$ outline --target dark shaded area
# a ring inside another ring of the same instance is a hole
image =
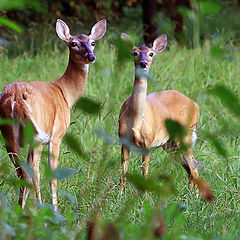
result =
[[[144,41],[146,44],[147,45],[151,44],[157,37],[158,35],[157,25],[155,22],[155,18],[157,14],[157,0],[143,0],[142,6],[143,12],[143,18],[144,36]]]
[[[204,1],[182,0],[143,0],[139,1],[135,0],[106,0],[102,1],[90,0],[42,0],[36,1],[38,8],[41,8],[45,11],[40,11],[35,8],[33,2],[30,4],[23,0],[13,2],[26,2],[24,6],[14,8],[4,9],[0,7],[0,16],[4,17],[11,20],[26,29],[36,24],[42,23],[42,25],[50,24],[54,25],[57,18],[61,18],[75,25],[86,26],[91,25],[92,23],[104,18],[113,26],[122,26],[127,31],[129,27],[135,27],[137,31],[142,24],[143,26],[143,39],[148,46],[159,34],[164,32],[168,34],[173,31],[172,36],[179,42],[187,42],[192,41],[192,30],[194,26],[194,18],[198,18],[200,22],[199,25],[201,41],[205,38],[207,33],[216,32],[216,22],[221,30],[221,26],[226,30],[226,23],[232,29],[236,28],[237,23],[230,24],[234,22],[238,22],[239,7],[240,5],[239,0],[222,0]],[[208,17],[212,17],[213,23],[204,22],[200,12],[196,12],[196,5],[199,5],[203,2],[207,2],[220,4],[223,10],[221,14],[223,17],[219,20],[208,13]],[[3,37],[7,39],[6,27],[2,27],[0,21],[0,38]],[[172,24],[170,28],[166,28],[166,19]],[[219,21],[227,15],[230,17],[223,22]]]
[[[174,25],[175,38],[178,40],[180,40],[183,32],[183,16],[178,10],[179,7],[183,7],[190,8],[190,1],[188,0],[163,0],[162,5],[163,10],[168,17],[170,18]]]

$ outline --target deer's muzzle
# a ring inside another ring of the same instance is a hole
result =
[[[92,52],[88,52],[87,54],[87,58],[89,62],[91,62],[95,61],[96,57]]]

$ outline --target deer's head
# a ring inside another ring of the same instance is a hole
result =
[[[153,44],[151,48],[150,48],[146,46],[142,46],[138,47],[134,46],[133,48],[133,52],[134,58],[135,68],[141,69],[145,71],[149,71],[150,68],[154,57],[157,53],[161,52],[166,48],[167,44],[167,36],[166,34],[162,34],[153,41]],[[122,32],[121,37],[124,41],[130,41],[130,37],[127,34],[123,33]]]
[[[93,51],[95,47],[95,41],[101,38],[102,38],[105,33],[107,28],[107,24],[105,19],[98,21],[92,28],[89,35],[81,34],[80,34],[73,36],[70,33],[70,32],[69,28],[65,22],[59,19],[58,19],[56,23],[56,31],[60,39],[64,40],[69,48],[70,50],[70,56],[72,60],[76,63],[86,64],[95,62],[96,57],[93,52]]]

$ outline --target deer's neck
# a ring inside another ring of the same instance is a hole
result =
[[[134,116],[133,121],[133,128],[136,128],[140,126],[143,119],[143,118],[147,103],[146,101],[147,93],[147,79],[141,76],[142,77],[135,75],[135,79],[134,83],[133,92],[131,98],[131,104],[133,116]]]
[[[71,107],[78,101],[78,100],[82,95],[85,89],[87,81],[88,74],[89,64],[76,64],[76,63],[72,61],[71,57],[70,55],[68,66],[63,76],[54,82],[61,88],[61,89],[66,100],[70,108]]]

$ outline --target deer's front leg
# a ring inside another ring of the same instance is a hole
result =
[[[129,149],[125,146],[123,145],[122,147],[121,156],[122,170],[120,182],[120,194],[122,194],[126,184],[126,180],[125,175],[128,169],[130,158],[129,159],[130,153]]]
[[[49,144],[49,167],[53,170],[57,168],[58,166],[58,161],[59,153],[60,149],[61,139],[53,139],[55,140],[51,140]],[[50,187],[52,196],[52,203],[56,211],[58,210],[57,195],[57,179],[52,179],[50,183]]]

